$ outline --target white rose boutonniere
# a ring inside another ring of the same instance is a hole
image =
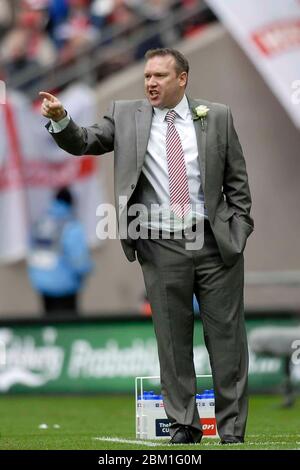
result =
[[[204,105],[200,105],[194,108],[193,107],[194,116],[193,120],[200,119],[201,119],[201,126],[204,131],[204,121],[207,116],[207,115],[209,111],[211,109]]]

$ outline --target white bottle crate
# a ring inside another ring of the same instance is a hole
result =
[[[169,430],[170,422],[166,415],[163,402],[161,395],[157,395],[153,392],[144,391],[143,380],[157,378],[159,377],[136,377],[136,437],[139,439],[156,439],[169,438]],[[218,438],[215,414],[215,404],[212,390],[206,390],[204,393],[196,395],[196,403],[198,410],[203,431],[203,436],[210,438]],[[196,377],[212,377],[206,375]]]

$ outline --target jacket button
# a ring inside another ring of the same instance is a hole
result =
[[[135,188],[135,184],[131,184],[131,189],[133,190]]]

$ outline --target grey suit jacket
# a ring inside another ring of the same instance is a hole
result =
[[[201,104],[210,107],[202,128],[200,119],[194,121],[199,151],[199,161],[201,172],[201,177],[208,217],[223,260],[226,265],[232,265],[243,251],[248,237],[253,230],[253,221],[250,215],[251,199],[245,162],[242,151],[234,126],[230,110],[226,105],[200,100],[188,99],[191,109]],[[51,134],[61,148],[74,155],[82,155],[89,154],[100,155],[114,150],[114,175],[116,208],[120,232],[124,232],[124,224],[128,223],[126,215],[141,173],[150,133],[153,109],[147,100],[113,101],[108,112],[99,123],[85,128],[77,126],[72,120],[62,132]],[[135,241],[128,236],[120,239],[125,253],[130,262],[135,260]],[[119,204],[120,196],[127,200],[127,204]]]

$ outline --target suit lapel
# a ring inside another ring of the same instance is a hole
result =
[[[150,135],[151,124],[152,120],[152,112],[153,114],[152,106],[145,100],[140,108],[137,109],[135,113],[136,130],[137,144],[137,177],[139,177],[144,161],[145,156]]]
[[[204,123],[204,129],[202,129],[201,124],[201,119],[194,119],[193,123],[194,123],[198,148],[198,155],[200,166],[201,177],[201,181],[203,192],[205,189],[206,163],[206,149],[207,127],[207,122]],[[196,101],[192,99],[188,98],[189,104],[191,111],[194,116],[192,109],[202,104],[201,101]]]

